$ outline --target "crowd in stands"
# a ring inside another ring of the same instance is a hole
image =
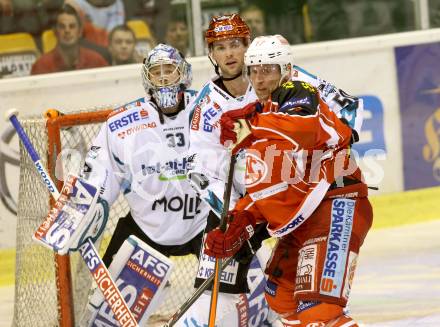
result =
[[[191,28],[187,23],[187,6],[190,1],[158,0],[0,0],[0,78],[127,64],[141,62],[144,55],[159,42],[170,44],[186,56],[192,56]],[[229,13],[232,9],[238,11],[251,28],[254,37],[267,34],[282,34],[293,44],[321,41],[414,30],[416,20],[413,0],[279,0],[275,1],[257,0],[222,1],[204,0],[201,8],[216,14]],[[429,0],[431,27],[440,27],[440,0]]]
[[[0,0],[0,78],[23,76],[126,64],[141,62],[145,54],[159,42],[164,42],[168,39],[189,54],[188,30],[185,20],[179,20],[172,28],[170,0],[47,0]],[[182,35],[188,40],[182,41]]]

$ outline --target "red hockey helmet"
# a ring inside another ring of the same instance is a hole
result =
[[[227,15],[219,16],[214,16],[211,20],[208,28],[205,33],[205,39],[209,47],[213,42],[220,40],[231,38],[241,38],[250,39],[250,30],[248,26],[237,13]]]

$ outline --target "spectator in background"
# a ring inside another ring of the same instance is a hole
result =
[[[124,25],[118,25],[110,32],[109,37],[109,49],[111,56],[111,65],[119,65],[136,63],[143,61],[137,53],[135,48],[136,42],[135,34],[128,26]]]
[[[245,7],[240,11],[240,15],[250,28],[252,33],[252,39],[256,37],[265,35],[267,34],[266,30],[266,26],[265,15],[262,9],[256,5],[252,4]]]
[[[39,43],[39,37],[42,31],[52,26],[55,13],[62,7],[64,0],[0,0],[0,34],[4,34],[22,32],[29,33],[34,37],[36,42]]]
[[[39,74],[66,71],[80,69],[92,68],[108,66],[107,62],[99,53],[80,45],[80,40],[82,33],[82,25],[79,15],[73,7],[65,4],[56,17],[55,34],[57,38],[57,45],[55,49],[43,55],[36,61],[32,67],[31,74]]]
[[[168,24],[165,36],[165,43],[175,48],[180,52],[186,57],[191,56],[191,51],[189,45],[189,30],[185,18],[182,16],[177,15],[173,15],[170,22]]]
[[[429,3],[430,23],[430,27],[432,28],[436,28],[440,27],[440,1],[430,1]]]
[[[351,37],[356,37],[373,35],[377,35],[394,32],[395,30],[392,17],[393,8],[396,4],[391,1],[374,0],[366,1],[353,1],[345,0],[344,10],[346,11],[349,22],[348,26],[349,28],[349,33]]]
[[[332,40],[340,39],[349,37],[349,23],[345,8],[346,0],[335,0],[331,1],[325,0],[303,0],[298,2],[303,4],[300,11],[303,15],[303,26],[305,28],[305,39],[309,42]],[[307,33],[307,27],[311,30]]]
[[[125,23],[125,13],[124,4],[122,0],[66,0],[66,2],[76,8],[80,15],[84,15],[85,19],[90,22],[94,25],[98,27],[106,30],[109,32],[116,26],[121,25]]]
[[[302,13],[301,8],[305,0],[279,0],[275,1],[259,0],[248,0],[243,2],[244,4],[241,10],[241,14],[244,19],[249,25],[252,31],[252,37],[255,37],[261,34],[265,35],[270,34],[280,34],[285,36],[291,44],[301,43],[304,42]],[[263,17],[262,21],[259,17]],[[255,23],[251,21],[255,19]],[[261,20],[263,24],[259,23]]]
[[[152,30],[155,41],[154,43],[165,43],[165,36],[168,24],[171,19],[171,0],[124,0],[126,15],[126,20],[135,20],[137,19],[144,20]],[[182,6],[182,1],[175,1],[180,3],[172,6]],[[185,0],[183,3],[183,9],[187,5]]]

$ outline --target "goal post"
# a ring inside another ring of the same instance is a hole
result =
[[[57,179],[55,175],[56,167],[58,161],[58,157],[64,148],[61,139],[63,129],[77,128],[83,125],[87,125],[92,122],[96,124],[104,122],[112,110],[108,109],[95,112],[70,114],[46,119],[46,127],[48,135],[47,165],[48,171],[53,181],[54,180],[59,191],[63,186],[63,180]],[[75,326],[75,317],[74,310],[75,306],[72,285],[72,278],[69,255],[62,255],[54,254],[55,264],[55,277],[57,293],[58,309],[58,318],[60,327],[71,327]],[[49,196],[50,206],[55,203],[55,199]]]
[[[77,252],[64,256],[60,256],[34,242],[31,237],[49,211],[50,205],[50,194],[41,182],[33,164],[24,149],[20,145],[20,178],[17,221],[15,300],[13,326],[45,327],[50,326],[73,327],[78,325],[85,308],[92,281],[89,271]],[[55,118],[21,117],[20,121],[58,188],[62,186],[64,177],[68,172],[79,173],[83,166],[85,157],[102,124],[112,110],[92,108],[88,110],[61,115]],[[170,280],[172,288],[164,302],[151,317],[158,321],[166,321],[179,307],[193,291],[193,282],[197,268],[197,260],[193,255],[171,258],[176,264]],[[121,195],[112,206],[108,223],[100,241],[96,246],[102,256],[104,253],[119,218],[125,216],[129,210],[128,205]]]

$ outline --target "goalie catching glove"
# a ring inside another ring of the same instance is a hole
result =
[[[204,251],[209,256],[220,258],[230,257],[236,254],[238,251],[247,240],[251,238],[254,233],[256,224],[256,220],[252,213],[245,211],[240,211],[234,210],[229,212],[227,217],[226,217],[228,225],[227,230],[223,233],[218,227],[207,234]]]
[[[222,144],[230,149],[234,156],[240,149],[248,147],[253,142],[253,137],[250,125],[248,119],[252,118],[255,112],[255,108],[256,102],[247,105],[241,109],[231,110],[223,114],[220,120],[221,129],[220,140],[221,144]]]

